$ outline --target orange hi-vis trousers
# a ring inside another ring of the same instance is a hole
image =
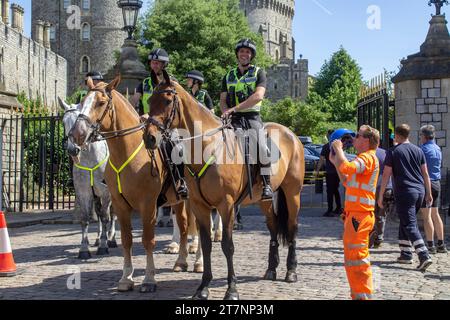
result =
[[[348,280],[350,286],[352,299],[357,300],[365,300],[372,299],[373,289],[372,273],[369,256],[369,235],[374,226],[375,218],[373,212],[347,212],[345,217],[343,243],[344,241],[344,247],[345,267]]]

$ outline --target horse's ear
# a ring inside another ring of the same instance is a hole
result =
[[[151,77],[152,81],[155,85],[155,87],[159,84],[159,80],[156,74],[152,69],[151,72]]]
[[[70,109],[72,108],[63,100],[59,97],[58,96],[58,101],[61,108],[62,109],[65,111],[69,110]]]
[[[91,77],[88,77],[86,81],[86,83],[89,89],[91,90],[95,88],[95,86]]]
[[[121,81],[121,76],[122,75],[118,74],[113,81],[112,81],[107,85],[106,90],[110,92],[118,87]]]
[[[168,85],[172,84],[171,83],[170,77],[168,73],[164,68],[163,73],[165,81],[166,84]]]

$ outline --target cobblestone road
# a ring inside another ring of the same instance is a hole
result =
[[[37,225],[9,230],[15,261],[23,273],[12,278],[0,278],[0,299],[128,299],[132,300],[165,299],[187,299],[193,294],[201,279],[201,274],[192,273],[194,256],[189,257],[189,273],[172,273],[172,269],[176,256],[163,254],[162,250],[171,238],[170,228],[158,228],[156,258],[158,289],[156,293],[142,294],[138,292],[139,284],[143,279],[145,263],[144,250],[140,240],[141,228],[138,217],[133,222],[135,239],[134,252],[135,278],[137,285],[134,292],[118,293],[116,287],[122,273],[121,248],[110,249],[110,256],[98,257],[93,254],[93,259],[86,262],[77,259],[80,232],[78,225]],[[349,299],[348,287],[343,266],[343,254],[341,238],[342,224],[338,218],[325,218],[321,216],[323,209],[302,209],[299,220],[299,240],[297,244],[299,282],[294,284],[288,284],[283,281],[286,270],[285,264],[287,248],[280,250],[279,280],[274,282],[261,280],[267,266],[269,237],[263,217],[255,206],[243,209],[244,230],[235,231],[235,267],[241,299]],[[391,221],[387,229],[387,242],[380,248],[371,252],[375,275],[376,299],[450,299],[450,260],[447,254],[433,255],[434,263],[425,274],[415,271],[417,258],[414,265],[400,265],[395,262],[399,250],[396,244],[397,224]],[[211,286],[211,299],[222,299],[226,290],[226,261],[221,251],[220,243],[213,243],[213,280]],[[68,289],[67,283],[74,270],[80,270],[81,289]],[[91,243],[96,235],[91,233]]]

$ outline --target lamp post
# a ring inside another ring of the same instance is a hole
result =
[[[112,80],[116,75],[120,73],[122,80],[118,90],[124,94],[134,94],[135,89],[149,74],[146,70],[144,64],[139,59],[137,48],[137,43],[133,36],[136,29],[136,25],[139,11],[142,7],[143,1],[139,0],[119,0],[117,3],[118,7],[122,10],[124,25],[123,30],[127,32],[128,36],[124,41],[121,51],[120,58],[117,64],[110,70],[106,76],[106,80]]]

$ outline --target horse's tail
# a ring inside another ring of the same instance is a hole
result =
[[[281,186],[277,191],[276,205],[276,209],[277,231],[278,240],[285,246],[288,242],[288,232],[289,234],[288,225],[288,209],[286,197],[284,192]]]
[[[196,220],[194,215],[191,210],[185,210],[187,211],[188,223],[188,235],[193,236],[194,236],[198,235],[197,228]]]

